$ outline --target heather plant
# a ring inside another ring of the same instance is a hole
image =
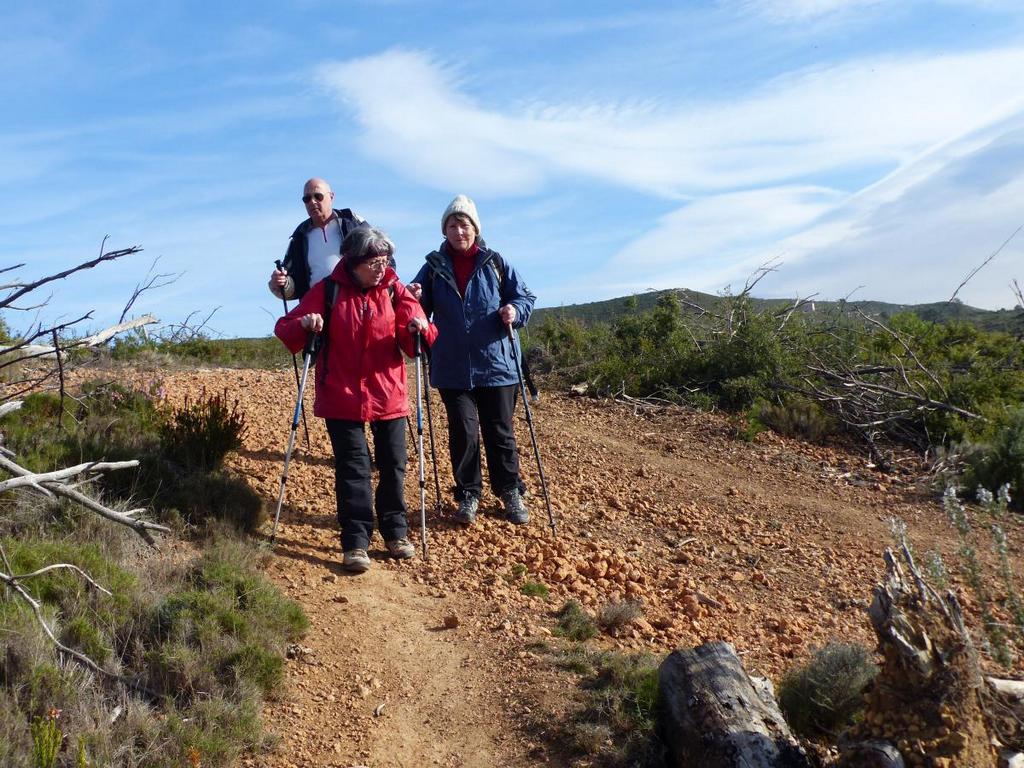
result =
[[[173,410],[167,421],[161,426],[160,433],[165,454],[169,458],[188,468],[209,471],[220,469],[227,453],[240,447],[246,430],[244,413],[240,412],[237,398],[230,405],[226,389],[222,394],[209,395],[204,391],[194,402],[187,399],[182,407]]]
[[[755,404],[751,410],[756,420],[776,433],[788,437],[797,438],[814,443],[821,443],[838,431],[838,426],[833,418],[828,415],[820,405],[806,398],[797,396],[781,398],[779,402],[773,402],[762,400]]]
[[[246,426],[237,402],[229,403],[227,395],[203,396],[170,413],[162,407],[162,385],[157,379],[137,388],[98,379],[84,383],[80,395],[70,400],[73,410],[52,393],[29,394],[20,410],[0,420],[7,447],[14,449],[23,467],[42,472],[98,458],[114,461],[139,460],[139,470],[109,473],[100,478],[98,486],[110,502],[131,498],[150,505],[163,520],[174,523],[180,519],[199,528],[212,520],[225,520],[241,531],[253,532],[266,517],[265,501],[241,478],[221,467],[227,452],[238,447]],[[65,411],[64,429],[55,429],[63,407]]]
[[[32,758],[36,768],[54,768],[61,745],[63,736],[57,723],[61,711],[52,707],[45,717],[35,717],[30,728],[32,741]]]

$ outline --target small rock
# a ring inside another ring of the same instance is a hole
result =
[[[460,620],[458,615],[454,613],[450,613],[445,616],[443,620],[443,626],[447,629],[452,629],[457,628],[460,624]]]

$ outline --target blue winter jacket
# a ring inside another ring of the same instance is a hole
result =
[[[502,386],[518,384],[518,375],[506,329],[498,314],[501,305],[510,304],[516,308],[515,328],[523,327],[529,319],[536,297],[529,290],[516,270],[498,253],[488,248],[480,239],[475,268],[467,284],[465,297],[460,296],[446,244],[426,257],[426,262],[412,281],[422,285],[421,304],[438,329],[438,336],[430,350],[430,383],[437,388],[469,390],[480,386]],[[515,354],[519,356],[518,336],[514,334],[516,347]]]

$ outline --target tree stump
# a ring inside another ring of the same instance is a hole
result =
[[[759,693],[744,670],[732,645],[715,641],[691,650],[678,650],[669,655],[659,668],[659,691],[662,704],[659,725],[663,739],[671,753],[669,765],[675,768],[810,768],[811,762],[790,731],[772,696]]]
[[[906,766],[933,768],[967,767],[986,768],[996,765],[997,758],[986,726],[985,689],[977,656],[955,596],[951,591],[942,596],[926,584],[915,567],[909,549],[904,545],[901,551],[911,579],[891,551],[886,551],[887,576],[883,584],[876,587],[869,613],[883,659],[882,669],[868,692],[864,720],[847,733],[840,765],[859,768],[868,745],[893,747]],[[889,761],[869,765],[898,765],[889,748]]]

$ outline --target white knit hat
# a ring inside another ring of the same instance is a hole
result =
[[[445,229],[448,218],[453,215],[458,214],[466,216],[472,223],[478,236],[481,231],[480,223],[475,204],[472,200],[465,195],[460,194],[453,199],[446,209],[442,217],[441,226],[442,234],[446,234]]]

